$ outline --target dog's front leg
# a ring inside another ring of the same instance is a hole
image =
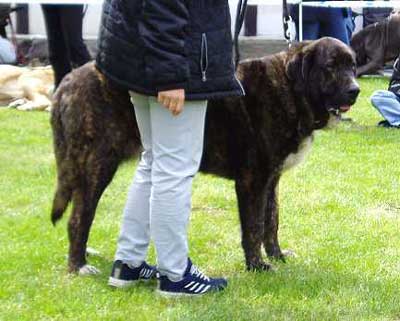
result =
[[[277,259],[284,259],[284,255],[283,255],[279,245],[278,238],[279,218],[278,195],[278,187],[279,177],[272,179],[267,189],[266,200],[265,215],[264,238],[264,244],[265,250],[268,256]]]
[[[383,57],[380,59],[376,60],[372,60],[370,61],[366,64],[362,66],[357,67],[356,73],[356,77],[359,77],[366,74],[370,74],[375,72],[379,70],[379,69],[383,67],[384,63]]]
[[[271,269],[271,266],[263,261],[261,251],[261,246],[264,238],[265,200],[265,184],[261,183],[259,178],[255,174],[249,171],[242,174],[235,182],[240,218],[242,233],[242,244],[244,251],[246,262],[247,270],[267,270]]]

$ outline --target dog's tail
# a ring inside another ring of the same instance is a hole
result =
[[[68,148],[66,142],[65,135],[65,131],[62,120],[62,110],[60,106],[62,103],[62,89],[63,85],[62,83],[53,96],[53,107],[51,110],[51,115],[50,122],[52,127],[54,151],[56,160],[57,178],[57,186],[53,201],[51,213],[51,220],[54,225],[61,219],[70,201],[71,201],[73,188],[72,189],[71,179],[73,179],[73,172],[71,172],[72,165],[69,162],[70,157],[67,157],[67,152]]]
[[[54,226],[61,219],[71,199],[72,192],[70,188],[64,184],[60,182],[58,182],[57,187],[57,189],[54,196],[52,209],[51,212],[51,220]]]

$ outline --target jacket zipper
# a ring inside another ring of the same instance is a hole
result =
[[[246,94],[244,89],[243,86],[238,78],[237,79],[236,72],[234,77],[240,87],[241,92],[243,96]]]
[[[207,37],[206,33],[202,33],[201,46],[201,52],[200,65],[202,76],[202,81],[205,82],[207,81],[207,77],[208,61],[208,48]]]

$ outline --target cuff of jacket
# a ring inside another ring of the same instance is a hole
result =
[[[177,82],[179,83],[174,83],[162,85],[156,85],[155,88],[157,92],[164,91],[180,89],[185,89],[187,86],[187,82]]]

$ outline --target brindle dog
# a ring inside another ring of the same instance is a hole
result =
[[[383,21],[368,26],[354,35],[351,40],[351,48],[356,52],[357,68],[357,77],[376,72],[383,67],[386,62],[392,61],[400,54],[400,13],[396,12]]]
[[[276,190],[282,172],[302,159],[303,150],[311,143],[314,131],[325,127],[342,112],[347,111],[357,98],[360,89],[355,81],[355,58],[353,52],[339,41],[331,38],[324,38],[314,42],[298,44],[285,52],[259,59],[245,61],[240,64],[237,74],[243,85],[247,95],[241,98],[228,98],[210,101],[206,118],[205,147],[200,171],[234,180],[236,189],[242,232],[242,242],[247,268],[253,270],[268,270],[271,266],[263,261],[261,249],[263,245],[268,256],[276,258],[283,257],[278,241],[278,207]],[[127,91],[118,89],[96,70],[92,62],[68,74],[55,94],[55,103],[51,117],[57,166],[58,180],[51,217],[54,224],[60,219],[70,201],[74,204],[68,226],[70,246],[69,253],[69,271],[82,273],[95,271],[86,263],[86,247],[90,229],[100,197],[112,179],[120,163],[138,154],[141,148],[139,135],[134,113]]]

